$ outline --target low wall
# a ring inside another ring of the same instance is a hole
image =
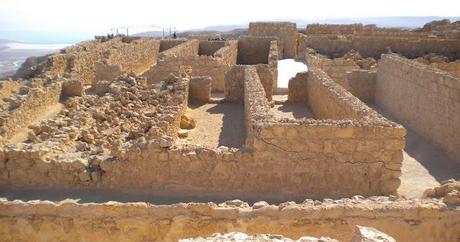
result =
[[[386,53],[388,46],[394,53],[399,53],[407,57],[414,58],[423,56],[429,53],[436,53],[444,55],[452,59],[456,59],[460,58],[460,40],[456,39],[429,38],[421,37],[393,37],[362,35],[347,36],[327,35],[308,35],[300,34],[298,52],[298,56],[304,56],[306,47],[312,48],[323,54],[331,56],[341,56],[349,51],[353,49],[358,51],[364,57],[372,57],[378,59],[382,53]]]
[[[85,203],[81,204],[70,201],[56,203],[47,201],[0,201],[0,236],[3,241],[24,241],[32,239],[39,241],[59,240],[74,241],[175,241],[182,238],[197,237],[206,237],[218,232],[223,233],[235,231],[251,234],[260,233],[279,234],[296,240],[306,234],[317,237],[326,236],[335,238],[341,241],[350,241],[356,225],[373,227],[393,237],[399,242],[429,242],[433,241],[448,242],[456,241],[460,235],[460,211],[449,207],[437,200],[393,200],[383,197],[375,197],[371,199],[357,198],[323,202],[308,200],[301,204],[289,202],[278,205],[269,205],[263,201],[252,206],[240,201],[230,201],[217,205],[213,203],[182,203],[170,205],[154,205],[147,203]]]
[[[164,61],[168,61],[172,59],[180,57],[184,57],[197,56],[198,54],[199,45],[200,41],[195,39],[191,39],[177,45],[159,53],[158,58],[159,58],[158,62]]]
[[[193,76],[208,76],[212,78],[212,91],[223,92],[224,90],[226,73],[230,70],[231,66],[236,63],[237,47],[236,41],[224,42],[225,46],[219,49],[212,55],[198,55],[198,47],[197,43],[204,43],[203,41],[191,40],[187,42],[176,46],[164,52],[160,53],[160,55],[166,54],[171,57],[159,61],[157,65],[153,66],[147,71],[142,74],[146,77],[149,83],[159,83],[168,77],[170,73],[177,73],[181,66],[191,66]],[[218,41],[218,45],[222,45],[222,43]],[[185,54],[181,52],[185,50]],[[212,41],[204,41],[207,42],[214,42]]]
[[[15,76],[18,78],[25,78],[45,76],[58,77],[66,77],[70,79],[78,79],[84,81],[85,84],[90,84],[97,79],[101,80],[114,78],[114,75],[108,75],[114,68],[118,68],[122,72],[134,72],[138,74],[142,72],[152,65],[156,63],[159,46],[158,40],[147,38],[142,38],[125,42],[120,37],[115,39],[103,42],[97,41],[87,41],[67,48],[63,50],[59,54],[51,55],[41,61],[41,63],[29,63],[31,65],[22,67],[20,72]],[[32,72],[27,69],[38,69],[39,71]],[[96,68],[97,63],[101,64]],[[27,61],[25,65],[28,65]]]
[[[298,36],[296,25],[295,23],[285,22],[252,22],[249,26],[249,32],[248,30],[250,36],[274,36],[278,37],[281,46],[283,46],[283,50],[279,54],[279,58],[295,58],[297,53],[297,34]]]
[[[333,81],[322,70],[313,68],[309,70],[307,79],[299,80],[306,75],[298,75],[299,82],[305,82],[307,104],[315,116],[322,120],[307,119],[274,121],[267,111],[267,101],[249,102],[244,105],[254,105],[246,109],[246,115],[257,115],[249,120],[261,120],[249,123],[246,146],[254,150],[254,160],[268,162],[275,161],[284,165],[287,170],[293,162],[298,164],[291,167],[298,179],[296,184],[306,193],[314,197],[324,194],[333,197],[346,196],[351,193],[362,194],[388,194],[395,193],[399,185],[399,180],[405,132],[403,127],[385,119]],[[245,92],[245,95],[253,95],[244,99],[264,100],[264,92],[259,85],[252,88],[252,93]],[[321,185],[312,181],[317,179],[322,180]],[[330,191],[324,184],[335,189]],[[254,99],[254,94],[260,97]],[[281,172],[282,168],[275,169]]]
[[[164,80],[172,73],[178,73],[180,69],[180,66],[191,66],[193,76],[208,76],[212,78],[212,91],[224,91],[225,79],[226,73],[230,70],[231,66],[221,63],[220,59],[209,56],[201,55],[203,56],[190,56],[174,58],[159,62],[157,65],[153,66],[147,71],[143,75],[149,83],[158,83]]]
[[[431,67],[396,55],[383,55],[379,63],[379,67],[377,75],[376,94],[376,104],[404,124],[414,130],[423,137],[435,145],[442,149],[448,154],[455,159],[460,160],[460,123],[460,78],[443,71]]]
[[[375,70],[363,70],[352,60],[340,58],[332,59],[327,58],[327,57],[315,54],[305,54],[305,61],[310,68],[320,68],[332,78],[336,82],[364,102],[369,103],[373,103],[375,94],[376,72]]]
[[[394,194],[399,184],[405,130],[400,126],[384,119],[363,106],[361,102],[328,78],[325,74],[311,77],[307,80],[319,83],[308,88],[323,94],[320,98],[326,102],[335,102],[342,107],[346,107],[342,100],[352,106],[350,113],[342,120],[316,120],[310,119],[277,121],[272,118],[265,91],[254,66],[234,66],[236,76],[241,75],[242,94],[245,107],[246,131],[246,146],[240,149],[222,147],[215,149],[209,149],[197,146],[174,146],[170,143],[162,146],[162,135],[159,144],[157,139],[136,143],[125,149],[111,149],[111,159],[90,158],[71,161],[55,158],[52,162],[48,159],[48,150],[33,146],[29,150],[22,147],[7,147],[1,149],[0,184],[12,187],[35,187],[88,188],[130,190],[137,189],[150,193],[159,192],[171,196],[178,194],[217,198],[222,197],[231,197],[263,199],[278,199],[331,198],[348,197],[358,194],[367,195]],[[161,127],[168,125],[168,133],[172,138],[177,132],[179,114],[168,118],[167,124],[160,123]],[[313,103],[311,109],[318,113],[323,104]],[[326,116],[326,111],[321,111],[321,115],[314,114],[318,117]],[[358,118],[352,119],[355,112]],[[99,167],[95,171],[90,167]],[[311,73],[317,72],[312,68]]]
[[[186,39],[165,39],[160,41],[160,45],[159,52],[163,52],[178,45],[186,42],[188,40]]]
[[[18,107],[11,111],[10,115],[2,122],[1,127],[2,131],[1,136],[0,143],[3,144],[10,138],[14,135],[21,129],[25,128],[32,123],[36,121],[37,117],[47,110],[50,106],[58,103],[61,95],[61,83],[60,82],[45,86],[34,88],[30,88],[28,92],[26,97],[21,102]]]

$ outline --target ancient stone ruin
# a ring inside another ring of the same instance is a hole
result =
[[[460,32],[456,23],[433,22],[418,30],[381,29],[373,25],[309,25],[304,29],[298,29],[295,23],[281,22],[250,23],[248,34],[225,40],[207,40],[201,36],[175,39],[162,39],[133,37],[99,38],[68,47],[59,53],[27,60],[12,79],[0,81],[1,122],[0,127],[0,241],[302,241],[460,241],[460,118]],[[294,59],[307,65],[309,71],[297,73],[286,88],[278,86],[278,62],[284,59]]]

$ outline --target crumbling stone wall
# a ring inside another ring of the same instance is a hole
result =
[[[159,60],[158,59],[159,62],[166,61],[179,57],[184,57],[197,56],[198,54],[199,45],[199,41],[195,39],[191,39],[184,42],[166,50],[161,52],[158,56]]]
[[[136,74],[142,73],[149,68],[157,63],[160,43],[156,40],[151,39],[147,40],[134,40],[124,45],[120,48],[115,48],[109,49],[103,52],[104,57],[100,63],[96,63],[95,70],[95,81],[102,80],[112,80],[122,73],[127,73],[132,72]]]
[[[296,25],[295,23],[285,22],[252,22],[249,26],[249,36],[274,36],[278,37],[281,46],[283,47],[279,54],[279,59],[286,58],[295,58],[297,53],[297,34],[298,36]]]
[[[31,62],[26,62],[19,72],[16,74],[15,78],[26,78],[46,76],[51,77],[65,77],[76,80],[82,80],[86,84],[91,84],[96,78],[101,79],[107,79],[114,78],[114,75],[106,75],[115,67],[123,72],[131,72],[140,73],[156,62],[159,45],[158,41],[153,39],[145,38],[138,39],[125,42],[120,37],[115,39],[103,42],[98,40],[88,41],[63,49],[60,54],[51,55],[37,63]],[[104,64],[96,68],[97,63]],[[109,70],[104,70],[105,66]]]
[[[451,59],[460,59],[460,40],[456,39],[430,38],[421,36],[411,37],[360,35],[356,35],[346,36],[322,34],[316,35],[308,35],[300,34],[299,39],[298,55],[303,57],[306,47],[312,48],[323,54],[331,56],[341,56],[349,51],[353,49],[358,51],[364,57],[372,57],[378,59],[382,53],[386,53],[389,46],[393,52],[398,53],[411,58],[416,58],[424,55],[428,53],[437,53],[447,56]]]
[[[251,206],[239,200],[229,201],[220,204],[210,203],[181,203],[170,205],[154,205],[146,203],[78,203],[71,201],[54,202],[44,201],[0,201],[0,235],[4,241],[22,241],[34,238],[46,238],[46,240],[86,241],[140,241],[144,240],[159,241],[177,241],[178,239],[202,236],[207,237],[214,233],[241,232],[252,234],[262,233],[277,234],[296,239],[306,234],[317,237],[327,236],[343,241],[350,241],[356,225],[373,227],[390,235],[398,242],[409,242],[413,241],[428,242],[434,241],[445,242],[456,241],[460,235],[460,213],[458,209],[448,207],[437,199],[423,200],[409,200],[381,197],[367,199],[357,196],[350,199],[315,201],[307,199],[302,203],[287,202],[277,205],[270,205],[265,202],[258,202]]]
[[[186,39],[165,39],[160,41],[160,47],[159,51],[162,52],[163,52],[169,49],[186,42],[188,40]]]
[[[443,150],[448,154],[458,160],[460,157],[460,152],[458,148],[460,145],[460,78],[423,64],[393,54],[391,55],[383,55],[380,61],[377,76],[376,101],[377,105],[382,108],[426,139]]]
[[[19,92],[21,86],[18,82],[11,80],[3,80],[1,81],[0,82],[0,100],[2,100],[5,98],[9,97],[11,94]]]
[[[181,44],[166,51],[169,52],[167,59],[160,61],[157,65],[153,66],[142,75],[147,78],[149,83],[158,83],[164,80],[171,73],[179,72],[180,66],[191,66],[193,76],[208,76],[212,78],[212,91],[223,92],[225,84],[225,75],[236,61],[237,43],[234,41],[227,42],[224,47],[223,47],[210,56],[206,55],[198,55],[198,43],[202,43],[197,40],[193,40],[193,42]],[[179,52],[175,54],[170,54],[174,52]]]
[[[310,68],[320,68],[329,75],[332,79],[361,100],[367,103],[373,103],[375,94],[376,72],[375,67],[369,70],[361,69],[355,60],[342,58],[330,59],[322,55],[306,53],[305,57],[305,61]]]
[[[221,48],[217,51],[214,53],[214,57],[219,58],[220,58],[222,63],[229,65],[236,65],[237,61],[238,49],[238,41],[236,40],[231,40],[226,42],[225,46]]]
[[[168,77],[170,73],[177,73],[181,66],[191,66],[192,70],[192,76],[208,76],[212,78],[212,91],[224,91],[224,84],[225,76],[231,67],[230,65],[227,65],[221,62],[220,59],[209,56],[201,55],[203,56],[190,56],[177,58],[173,58],[166,61],[159,62],[156,66],[152,66],[149,70],[144,73],[143,76],[146,77],[149,83],[158,83],[164,80]]]
[[[363,104],[333,81],[319,78],[313,80],[327,83],[313,91],[347,100],[358,107],[350,109],[364,117],[356,119],[334,120],[275,120],[271,118],[265,91],[254,66],[235,66],[242,71],[247,138],[246,146],[240,149],[223,147],[209,149],[198,146],[174,146],[174,138],[178,130],[179,118],[187,105],[183,101],[183,90],[174,87],[166,88],[162,92],[178,93],[179,97],[155,95],[158,99],[146,98],[144,94],[138,98],[150,103],[169,100],[179,104],[172,107],[157,105],[155,109],[129,109],[123,111],[130,119],[114,123],[115,131],[108,132],[89,129],[93,123],[101,130],[114,119],[113,114],[104,122],[94,121],[103,117],[98,113],[104,106],[107,113],[110,109],[104,103],[120,94],[108,94],[96,99],[89,98],[77,99],[81,104],[69,104],[70,111],[65,112],[65,117],[78,121],[83,130],[61,138],[65,140],[77,140],[81,159],[69,162],[57,155],[63,152],[41,148],[40,142],[29,147],[11,147],[2,150],[3,164],[0,177],[0,184],[19,187],[31,184],[41,187],[91,187],[117,189],[138,189],[171,194],[199,194],[203,196],[222,197],[228,196],[249,197],[261,199],[300,199],[306,194],[313,198],[352,196],[356,194],[371,195],[395,193],[398,186],[404,141],[404,129],[359,106]],[[113,99],[118,104],[137,96],[131,91],[132,85],[118,91],[112,86],[110,93],[123,93],[119,98]],[[54,133],[59,131],[57,124],[50,123],[37,130],[37,136],[41,136],[44,130],[51,130],[46,137],[54,137]],[[163,119],[150,119],[164,121],[157,123],[141,122],[146,114]],[[99,147],[110,147],[110,155],[100,151]],[[89,108],[91,116],[79,120]],[[140,179],[125,179],[133,176]],[[127,85],[134,81],[127,80]],[[337,99],[329,98],[331,102]]]
[[[17,133],[20,129],[25,128],[30,124],[35,121],[37,117],[52,105],[57,104],[61,95],[61,82],[45,85],[43,84],[33,85],[29,87],[22,87],[28,89],[27,91],[19,102],[14,104],[14,106],[10,106],[9,110],[2,110],[1,131],[1,135],[0,144],[5,144],[8,140],[10,138]],[[37,80],[37,82],[42,82],[42,80]],[[25,83],[29,81],[24,81],[23,86]]]

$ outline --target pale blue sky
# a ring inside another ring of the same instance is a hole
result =
[[[174,26],[181,30],[216,25],[244,24],[250,21],[264,20],[305,19],[388,16],[460,16],[460,1],[452,0],[422,0],[414,1],[392,0],[379,1],[363,0],[319,0],[315,1],[295,0],[281,0],[277,1],[257,0],[233,0],[227,1],[209,0],[193,1],[165,0],[159,1],[147,0],[24,0],[0,0],[0,38],[11,38],[29,35],[46,38],[54,37],[62,39],[87,38],[97,34],[103,34],[116,27],[131,26],[133,31],[147,30],[146,26]]]

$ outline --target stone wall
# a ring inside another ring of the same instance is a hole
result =
[[[149,83],[158,83],[166,79],[171,73],[175,73],[179,72],[181,66],[191,66],[192,70],[191,76],[208,76],[212,78],[212,91],[224,91],[224,87],[225,77],[231,66],[221,63],[219,59],[209,56],[204,55],[200,56],[190,56],[177,58],[173,58],[166,61],[160,61],[157,65],[153,66],[147,71],[142,75],[146,77]]]
[[[103,59],[95,64],[95,76],[94,81],[105,80],[112,80],[121,74],[132,72],[136,74],[140,74],[147,70],[152,66],[156,64],[158,56],[160,44],[157,40],[150,39],[148,40],[140,40],[131,41],[120,48],[114,48],[104,51],[103,55],[104,55]]]
[[[224,41],[200,41],[199,44],[199,49],[198,54],[201,55],[213,56],[216,51],[225,46],[226,42]]]
[[[309,69],[308,78],[304,78],[307,97],[307,103],[310,109],[319,120],[307,119],[274,121],[267,110],[267,102],[264,98],[264,92],[260,87],[254,86],[244,95],[253,95],[244,100],[255,100],[244,104],[254,106],[247,108],[246,116],[254,116],[246,120],[259,120],[255,122],[249,122],[247,130],[247,139],[246,146],[254,150],[254,160],[268,162],[275,161],[283,164],[287,170],[293,162],[297,164],[291,168],[299,179],[295,181],[308,196],[322,196],[319,194],[327,194],[332,197],[347,196],[346,193],[369,194],[386,194],[395,193],[400,183],[399,179],[404,143],[405,129],[401,126],[385,119],[333,81],[321,69]],[[336,189],[330,191],[323,185],[326,183]],[[322,180],[321,185],[312,181],[316,179]],[[277,171],[284,170],[277,167]],[[331,171],[334,175],[328,176]],[[340,181],[335,179],[341,177]]]
[[[212,78],[212,91],[220,92],[224,91],[226,73],[230,70],[231,66],[236,63],[237,47],[237,43],[234,41],[230,41],[212,55],[198,55],[198,51],[199,43],[210,42],[213,41],[205,41],[191,40],[187,42],[176,46],[164,52],[160,53],[160,57],[165,54],[169,56],[169,57],[160,61],[142,75],[147,78],[149,83],[159,83],[168,77],[170,73],[177,73],[181,66],[191,66],[193,76],[208,76]],[[218,42],[218,46],[223,43]]]
[[[308,24],[306,27],[306,34],[353,34],[361,32],[365,32],[376,31],[377,27],[374,25],[352,24]]]
[[[160,41],[160,45],[159,52],[163,52],[178,45],[186,42],[188,40],[186,39],[165,39]]]
[[[366,103],[374,103],[375,93],[376,90],[377,72],[376,70],[355,70],[346,73],[346,79],[348,80],[347,85],[343,85],[345,89],[350,91],[351,93],[362,101]]]
[[[271,43],[272,40],[278,40],[278,37],[259,37],[245,36],[241,36],[238,40],[238,52],[237,63],[240,64],[245,65],[264,64],[268,64],[269,55],[270,51]]]
[[[161,52],[158,56],[158,62],[167,61],[174,58],[183,57],[197,56],[198,54],[200,40],[192,39],[177,45],[166,50]]]
[[[377,75],[376,104],[404,124],[414,130],[423,137],[446,152],[455,159],[460,160],[460,130],[460,79],[448,73],[417,62],[392,54],[394,55],[383,55],[379,63],[379,67]]]
[[[4,144],[21,129],[25,128],[32,123],[36,121],[37,117],[47,110],[51,106],[58,103],[61,95],[61,83],[57,82],[49,85],[39,85],[28,88],[28,91],[26,95],[17,106],[8,111],[9,113],[6,117],[2,117],[1,124],[1,136],[0,143]]]
[[[0,100],[2,100],[5,98],[9,97],[11,94],[19,92],[20,88],[21,85],[17,82],[12,80],[4,80],[0,81]]]
[[[45,58],[38,63],[34,63],[26,62],[19,72],[16,74],[16,78],[27,78],[44,76],[55,77],[65,77],[76,80],[82,80],[86,84],[91,84],[96,78],[103,79],[113,78],[115,76],[106,74],[115,68],[123,72],[133,72],[139,74],[156,63],[159,45],[158,40],[147,38],[143,38],[124,42],[122,38],[115,38],[115,39],[103,42],[97,40],[84,42],[64,49],[59,54],[51,55]],[[96,63],[103,63],[96,69]],[[36,69],[35,72],[30,70]]]
[[[451,59],[460,59],[460,40],[456,39],[429,38],[423,37],[405,37],[361,35],[348,36],[326,35],[305,35],[301,34],[299,38],[298,56],[303,56],[306,47],[312,48],[323,54],[331,56],[341,56],[349,51],[353,49],[358,51],[364,57],[372,57],[378,59],[382,53],[386,53],[387,47],[390,47],[393,52],[402,54],[407,57],[414,58],[423,56],[429,53],[437,53],[447,56]]]
[[[225,100],[232,102],[242,102],[244,99],[244,86],[245,70],[245,66],[241,65],[236,65],[230,68],[225,77],[225,89],[224,87]]]
[[[306,105],[308,98],[307,87],[308,81],[308,77],[309,73],[307,72],[301,72],[296,74],[296,76],[290,79],[288,85],[288,101],[291,102],[298,102],[305,103]]]
[[[192,194],[207,197],[232,197],[264,199],[289,199],[349,197],[358,194],[366,195],[393,194],[399,185],[399,180],[405,129],[379,116],[327,77],[325,73],[319,74],[313,69],[308,81],[316,82],[308,85],[308,94],[321,93],[320,99],[352,111],[344,114],[344,120],[274,120],[271,115],[264,88],[258,76],[256,66],[235,66],[233,69],[243,85],[241,92],[244,96],[246,127],[246,146],[240,149],[221,147],[213,150],[197,146],[174,146],[171,142],[163,144],[163,136],[148,140],[139,138],[130,142],[131,146],[124,149],[112,148],[111,157],[107,159],[86,157],[69,162],[57,157],[50,161],[50,151],[39,146],[23,147],[8,147],[1,150],[0,156],[3,163],[0,170],[0,184],[15,187],[33,186],[42,187],[81,188],[89,187],[126,190],[139,189],[144,191],[168,194]],[[177,132],[179,115],[168,115],[160,126],[167,126],[168,137],[173,137]],[[316,117],[332,116],[333,110],[322,110],[330,105],[310,101]],[[165,112],[169,107],[157,107]],[[348,109],[346,105],[354,106]]]
[[[220,48],[219,50],[214,53],[214,57],[219,58],[220,58],[222,63],[229,65],[236,65],[237,61],[238,49],[238,41],[236,40],[230,40],[229,42],[228,40],[224,47]]]
[[[376,74],[376,70],[366,70],[360,69],[360,66],[356,64],[354,60],[341,58],[330,59],[321,55],[307,53],[305,56],[305,61],[309,67],[320,68],[329,75],[332,79],[361,100],[367,103],[373,103],[375,92]]]
[[[283,51],[280,51],[279,56],[280,59],[291,58],[295,58],[297,54],[297,34],[298,36],[296,25],[295,23],[285,22],[254,22],[249,24],[249,36],[275,36],[279,38],[280,43],[283,47]]]
[[[210,203],[181,203],[170,205],[154,205],[147,203],[120,203],[116,202],[100,203],[77,203],[73,201],[52,202],[46,201],[0,201],[0,236],[3,241],[25,241],[33,238],[39,241],[59,240],[74,241],[175,241],[182,238],[197,237],[207,237],[214,233],[241,232],[251,234],[264,233],[277,234],[296,239],[306,234],[317,237],[326,236],[335,238],[341,241],[350,241],[356,225],[373,227],[392,236],[399,242],[409,242],[413,241],[426,242],[436,241],[441,242],[449,242],[456,241],[460,235],[460,213],[458,209],[448,207],[438,200],[408,200],[377,197],[366,199],[357,197],[350,199],[316,201],[307,200],[299,204],[288,202],[277,205],[270,205],[265,202],[259,202],[251,206],[238,200],[225,202],[220,204]]]
[[[205,103],[209,102],[211,98],[211,93],[212,79],[208,76],[196,76],[191,78],[190,82],[189,93],[189,99],[192,100]]]

